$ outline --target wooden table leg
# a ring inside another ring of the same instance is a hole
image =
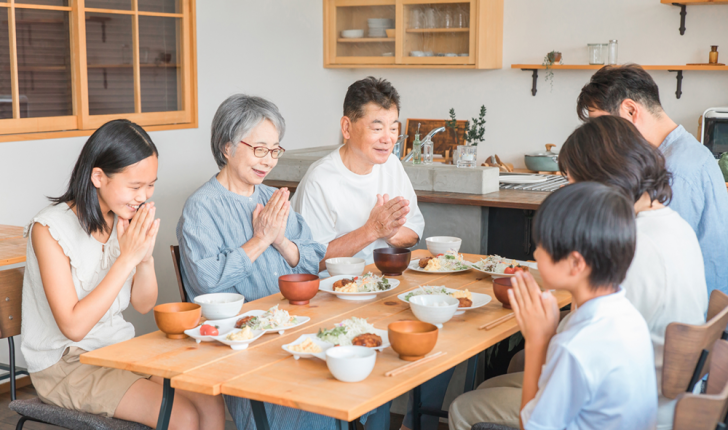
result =
[[[174,398],[174,388],[171,387],[170,379],[165,378],[163,386],[163,397],[161,405],[160,410],[159,416],[156,428],[158,430],[167,430],[169,425],[171,414]]]
[[[258,401],[250,400],[251,405],[257,430],[270,430],[269,422],[268,421],[267,416],[263,402]]]

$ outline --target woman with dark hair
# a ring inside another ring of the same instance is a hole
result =
[[[602,116],[589,121],[574,131],[564,144],[559,155],[559,169],[572,182],[593,181],[616,187],[635,204],[637,240],[635,255],[622,285],[627,297],[648,322],[655,354],[655,367],[659,396],[658,429],[672,429],[675,401],[662,396],[660,390],[665,330],[669,323],[704,324],[708,303],[706,282],[702,252],[695,232],[679,214],[666,206],[672,197],[671,175],[666,169],[663,155],[646,141],[632,123],[616,116]]]
[[[134,338],[134,326],[125,320],[122,313],[130,304],[142,314],[149,312],[156,302],[158,291],[152,253],[159,228],[159,220],[154,219],[156,210],[153,203],[144,203],[152,196],[157,178],[158,152],[147,133],[139,126],[127,120],[114,120],[95,131],[84,146],[73,170],[67,191],[62,196],[50,199],[53,203],[39,212],[26,229],[26,236],[30,236],[27,247],[27,260],[23,288],[22,349],[34,387],[43,402],[64,408],[137,422],[153,427],[156,423],[162,398],[162,379],[123,370],[81,364],[79,357],[82,353]],[[174,402],[170,428],[199,429],[224,429],[224,407],[221,398],[180,391]]]

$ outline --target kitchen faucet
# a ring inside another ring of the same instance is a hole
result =
[[[423,146],[425,142],[430,141],[435,134],[445,131],[446,127],[439,127],[429,132],[421,142]],[[411,151],[402,161],[403,163],[411,161],[413,157],[415,151]]]

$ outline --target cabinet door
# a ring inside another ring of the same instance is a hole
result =
[[[394,31],[395,25],[395,0],[328,0],[323,23],[327,33],[324,35],[327,65],[386,65],[395,63],[395,37],[387,37],[386,30]]]
[[[475,38],[477,22],[477,1],[451,0],[437,0],[428,2],[421,0],[398,0],[397,63],[402,64],[443,65],[475,65]]]

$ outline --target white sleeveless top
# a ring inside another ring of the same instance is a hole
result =
[[[133,338],[135,334],[133,325],[124,320],[122,313],[130,303],[131,286],[135,268],[131,273],[110,308],[102,318],[80,342],[74,342],[64,336],[58,327],[51,310],[44,290],[37,260],[30,237],[32,227],[35,222],[48,227],[51,235],[59,244],[70,261],[72,279],[79,301],[89,294],[104,278],[120,254],[116,228],[116,217],[112,232],[106,244],[101,243],[84,231],[75,213],[64,203],[47,206],[37,214],[26,228],[24,234],[29,239],[27,243],[27,257],[22,295],[22,319],[21,330],[23,337],[21,349],[30,373],[42,371],[58,362],[67,347],[76,346],[89,351]]]

